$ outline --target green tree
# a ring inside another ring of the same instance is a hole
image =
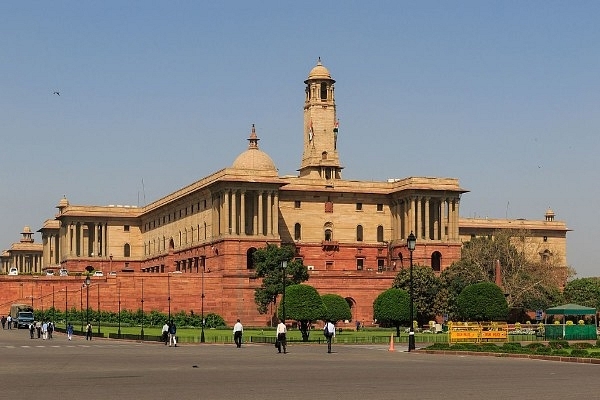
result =
[[[494,284],[489,282],[482,282],[467,286],[461,293],[456,300],[458,317],[465,320],[476,321],[493,321],[506,320],[508,313],[508,304],[501,288]]]
[[[416,312],[414,316],[420,326],[426,323],[434,317],[435,311],[432,306],[438,293],[440,285],[440,280],[434,273],[431,267],[416,265],[413,266],[413,300]],[[394,288],[404,289],[410,294],[410,269],[408,268],[400,271],[397,275],[392,286]]]
[[[589,307],[600,308],[600,278],[580,278],[568,282],[564,289],[564,295],[566,302],[573,303]]]
[[[390,288],[379,295],[375,300],[373,304],[373,314],[375,319],[380,323],[388,324],[396,327],[396,335],[400,337],[400,323],[409,323],[410,317],[410,297],[408,292],[404,290],[395,288]]]
[[[352,316],[350,307],[348,303],[342,296],[335,294],[327,294],[320,296],[326,308],[327,312],[325,318],[331,322],[335,323],[341,320],[350,320]]]
[[[282,261],[287,261],[287,267],[285,271],[286,277],[286,286],[300,283],[308,280],[309,276],[307,268],[303,264],[301,260],[292,260],[294,256],[294,249],[289,246],[280,247],[273,244],[268,244],[265,248],[259,249],[253,253],[253,258],[255,270],[255,277],[262,278],[262,283],[260,287],[255,289],[255,301],[259,313],[263,314],[267,313],[270,304],[275,304],[278,295],[283,293],[283,271],[281,267]]]
[[[459,294],[468,286],[472,284],[487,281],[488,277],[477,266],[461,261],[454,263],[440,274],[439,287],[433,303],[433,308],[436,315],[448,315],[448,319],[454,319],[456,315],[456,300]]]
[[[300,322],[300,330],[302,335],[303,341],[308,341],[309,335],[308,325],[311,321],[322,320],[327,316],[327,310],[323,302],[316,289],[309,285],[297,284],[286,287],[285,299],[286,317]],[[279,305],[279,316],[282,312],[282,304]]]
[[[507,300],[510,308],[524,308],[527,304],[538,303],[544,295],[553,293],[564,284],[567,278],[573,275],[573,270],[569,267],[559,263],[560,258],[558,253],[543,259],[526,256],[534,254],[543,253],[543,249],[536,244],[526,239],[532,234],[525,230],[500,230],[495,232],[490,236],[474,238],[470,241],[465,243],[461,251],[461,259],[459,263],[477,268],[486,277],[486,281],[495,282],[495,270],[496,262],[499,261],[503,291],[509,295]]]

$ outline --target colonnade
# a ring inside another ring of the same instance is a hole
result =
[[[215,194],[213,200],[213,227],[216,227],[216,234],[220,236],[223,235],[243,235],[278,236],[279,195],[277,190],[257,190],[235,189],[226,189]]]
[[[410,196],[395,201],[392,205],[393,225],[393,233],[395,238],[405,240],[412,231],[419,241],[420,240],[447,241],[456,241],[459,237],[459,197],[414,196]]]
[[[70,256],[87,257],[106,257],[108,254],[108,224],[95,222],[72,222],[64,228],[66,230],[60,235],[59,258],[60,260],[65,253]],[[87,227],[87,236],[85,233]]]

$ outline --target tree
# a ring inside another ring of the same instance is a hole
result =
[[[566,302],[573,303],[589,307],[600,308],[600,278],[579,278],[581,279],[576,279],[567,283],[564,290],[564,295]]]
[[[504,292],[508,294],[508,303],[510,307],[524,307],[528,304],[539,303],[544,295],[553,293],[564,284],[567,278],[573,275],[573,270],[569,267],[560,264],[558,254],[548,257],[536,259],[530,255],[543,253],[542,249],[534,243],[528,242],[526,238],[531,237],[531,233],[525,230],[499,230],[489,237],[476,237],[463,245],[460,263],[479,269],[488,282],[495,282],[495,271],[496,261],[500,262],[502,286]]]
[[[456,304],[458,317],[465,320],[478,321],[489,321],[506,320],[508,313],[508,305],[502,289],[496,285],[490,282],[481,282],[466,287],[457,298]]]
[[[419,326],[424,324],[431,320],[435,314],[434,310],[432,306],[439,290],[440,280],[435,275],[431,267],[415,265],[413,267],[413,300],[416,312],[414,316],[418,322]],[[407,268],[400,271],[397,275],[392,286],[394,288],[404,289],[410,294],[410,269]]]
[[[407,291],[395,288],[390,288],[379,295],[375,300],[373,304],[374,318],[380,323],[388,324],[396,327],[396,335],[400,337],[400,323],[410,323],[410,297]]]
[[[335,323],[341,320],[350,320],[352,316],[350,307],[348,303],[342,296],[335,294],[326,294],[321,296],[321,298],[325,306],[327,311],[325,319]]]
[[[482,270],[475,265],[460,261],[454,263],[448,268],[441,273],[439,283],[439,289],[435,297],[433,304],[433,309],[436,315],[447,315],[449,319],[454,319],[456,315],[456,299],[463,290],[468,286],[472,284],[487,281],[488,277],[484,274]]]
[[[270,304],[275,304],[278,295],[283,293],[283,271],[281,267],[282,261],[287,261],[286,276],[286,286],[300,283],[308,280],[309,277],[307,268],[303,264],[301,260],[292,260],[294,256],[294,249],[289,246],[285,246],[279,247],[273,244],[268,244],[265,248],[259,249],[253,253],[253,258],[255,269],[255,277],[259,278],[263,278],[261,286],[255,290],[255,301],[259,313],[263,314],[267,313]]]
[[[309,335],[308,326],[311,321],[324,320],[327,314],[327,310],[323,302],[316,289],[311,286],[302,284],[297,284],[286,287],[285,305],[286,311],[286,317],[300,322],[300,329],[302,336],[304,342],[308,341]],[[279,306],[279,313],[281,314],[282,303]]]

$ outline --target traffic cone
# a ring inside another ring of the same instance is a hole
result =
[[[394,340],[393,335],[392,333],[390,340],[390,346],[388,350],[389,351],[391,352],[395,351],[394,348]]]

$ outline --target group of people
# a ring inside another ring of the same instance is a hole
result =
[[[10,315],[6,316],[3,315],[0,319],[0,322],[2,326],[2,329],[6,329],[6,325],[8,325],[7,329],[12,329],[13,321],[11,316]]]
[[[34,339],[37,332],[37,337],[38,339],[42,338],[44,340],[48,339],[52,339],[54,330],[54,322],[49,322],[35,321],[30,323],[28,328],[30,333],[30,339]]]
[[[275,346],[279,353],[287,354],[287,327],[284,321],[280,320],[276,329],[276,337]],[[331,353],[332,341],[335,336],[336,329],[334,323],[328,319],[323,328],[324,335],[327,343],[328,353]],[[233,328],[234,341],[237,348],[241,348],[242,342],[243,326],[238,318],[237,321]]]
[[[172,346],[177,347],[177,339],[176,335],[177,329],[176,324],[172,321],[168,321],[163,325],[162,330],[162,341],[170,347]]]

